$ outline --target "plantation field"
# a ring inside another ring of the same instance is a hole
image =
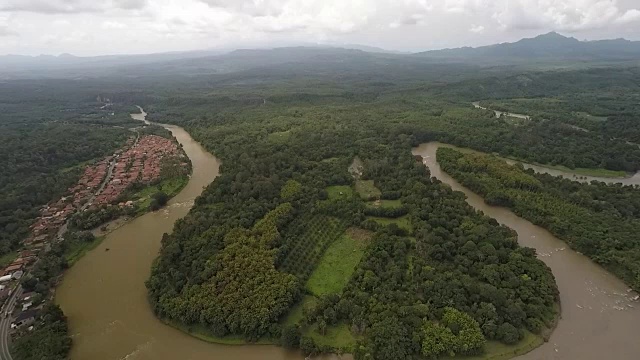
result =
[[[281,270],[292,274],[305,281],[310,276],[316,265],[327,249],[344,231],[345,226],[342,221],[336,218],[320,215],[312,217],[305,227],[306,229],[302,236],[297,239],[295,243],[290,244],[291,248],[281,266]]]
[[[331,186],[326,188],[326,190],[330,199],[349,198],[353,196],[353,189],[349,186]]]
[[[340,293],[349,280],[358,263],[362,257],[365,249],[367,245],[367,241],[357,240],[345,233],[341,237],[331,244],[323,256],[307,282],[306,287],[313,295],[320,296],[335,293]]]
[[[397,218],[372,217],[368,217],[368,219],[371,219],[382,225],[386,225],[395,224],[399,227],[408,231],[412,231],[412,226],[410,222],[409,217],[410,216],[405,216],[407,215]]]
[[[380,196],[381,192],[374,184],[374,180],[357,180],[355,186],[356,190],[360,195],[363,199],[367,199],[376,198]]]

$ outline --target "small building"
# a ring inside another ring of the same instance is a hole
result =
[[[2,283],[10,281],[12,278],[12,276],[10,275],[5,275],[0,277],[0,283]]]
[[[25,273],[21,270],[18,270],[12,274],[12,278],[17,279],[15,280],[20,280],[24,274]]]
[[[18,328],[24,326],[28,326],[33,324],[38,314],[38,311],[34,309],[35,310],[28,310],[23,312],[16,318],[14,322],[12,322],[11,327],[13,329]]]

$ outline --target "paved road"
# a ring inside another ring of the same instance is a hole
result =
[[[19,296],[24,292],[19,284],[9,299],[5,303],[1,310],[2,313],[0,319],[0,360],[13,360],[9,350],[9,337],[10,327],[12,320],[11,314]],[[9,315],[5,316],[8,311]]]

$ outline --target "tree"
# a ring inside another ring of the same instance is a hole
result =
[[[281,337],[281,342],[282,346],[289,348],[298,348],[300,345],[301,336],[301,332],[297,324],[292,326],[288,326],[283,329]]]

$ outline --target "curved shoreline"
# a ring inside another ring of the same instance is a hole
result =
[[[518,243],[536,249],[539,258],[551,268],[560,292],[561,312],[557,326],[547,342],[520,358],[525,359],[599,360],[609,358],[635,360],[640,350],[640,345],[635,336],[640,329],[640,304],[632,300],[634,295],[624,283],[585,256],[569,249],[568,245],[544,229],[517,216],[506,208],[490,206],[485,203],[483,198],[464,187],[442,170],[436,160],[437,147],[448,145],[433,142],[423,144],[411,151],[415,155],[421,155],[432,176],[449,185],[453,189],[464,193],[469,204],[486,215],[515,230],[518,234]]]
[[[588,182],[595,180],[607,183],[620,183],[624,185],[640,185],[640,171],[633,173],[629,173],[622,171],[612,171],[600,169],[579,168],[574,171],[561,165],[555,166],[544,164],[532,163],[519,159],[497,155],[504,159],[509,163],[521,163],[527,168],[531,168],[538,172],[546,172],[555,176],[561,176],[575,181]],[[498,118],[503,114],[514,117],[524,119],[531,119],[529,115],[497,111],[480,106],[480,101],[470,103],[476,108],[491,111],[495,113]],[[616,173],[625,174],[624,176],[615,175]],[[447,146],[454,147],[453,145],[446,144]],[[463,150],[466,148],[458,148],[458,150]]]

